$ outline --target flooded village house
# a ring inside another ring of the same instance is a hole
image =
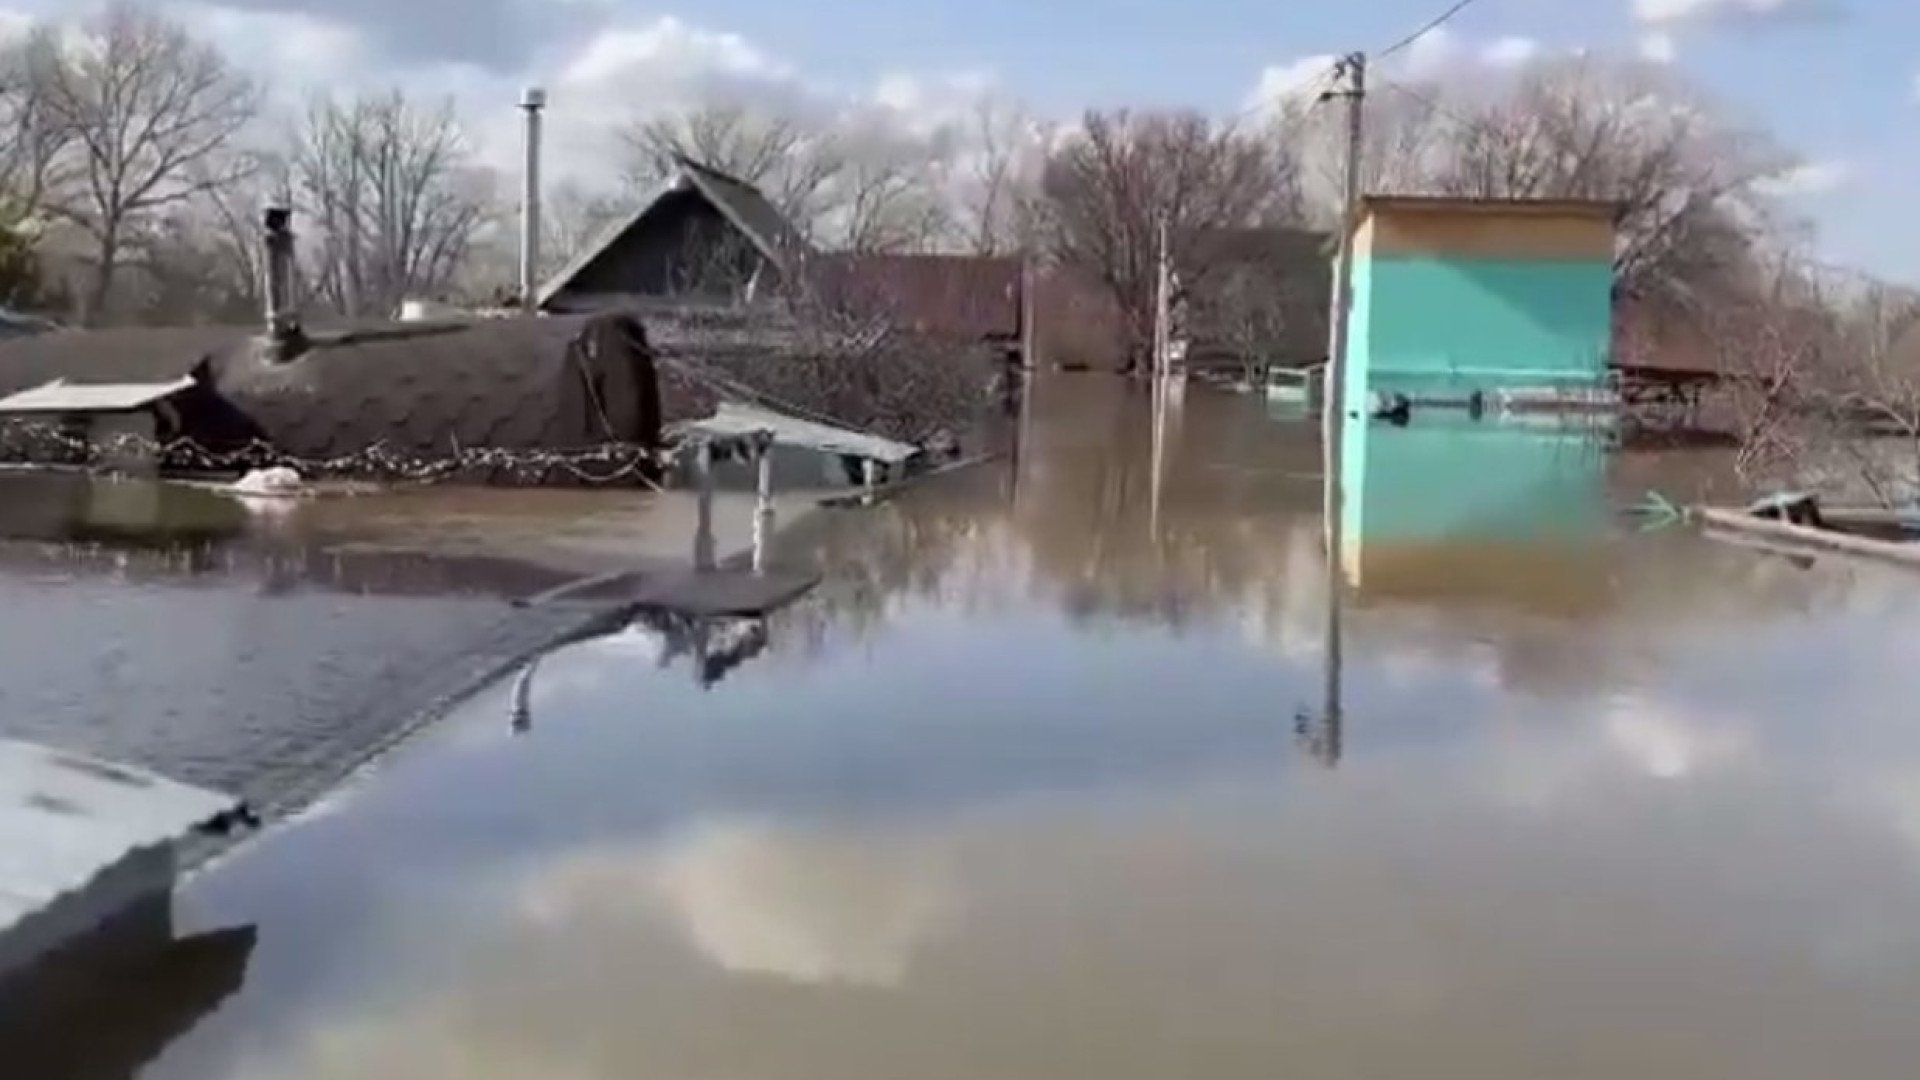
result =
[[[917,444],[960,433],[984,405],[990,383],[1016,360],[1026,317],[1019,260],[924,256],[861,256],[816,252],[755,187],[716,171],[685,161],[678,176],[538,290],[539,317],[485,318],[308,330],[276,301],[263,328],[151,328],[43,334],[0,347],[0,405],[7,457],[29,460],[105,460],[127,446],[147,446],[161,467],[224,469],[284,460],[311,472],[392,472],[463,459],[478,462],[458,475],[485,481],[554,482],[633,474],[637,451],[657,451],[678,425],[710,415],[722,400],[741,399]],[[503,467],[507,455],[593,455],[609,446],[635,451],[590,468]],[[283,216],[282,291],[290,287],[291,238]]]
[[[1505,580],[1537,580],[1558,570],[1578,576],[1579,546],[1564,543],[1565,535],[1592,535],[1606,513],[1596,497],[1606,461],[1594,427],[1611,424],[1609,409],[1589,414],[1588,405],[1612,385],[1613,279],[1616,209],[1607,203],[1373,197],[1364,203],[1354,240],[1353,299],[1341,439],[1341,557],[1348,580],[1378,590],[1447,580],[1472,589]],[[1561,413],[1538,424],[1519,423],[1520,415],[1541,409]]]

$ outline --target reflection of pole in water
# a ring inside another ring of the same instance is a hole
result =
[[[1343,648],[1343,630],[1342,626],[1344,582],[1342,577],[1340,561],[1337,556],[1327,559],[1327,584],[1323,696],[1320,729],[1314,745],[1315,756],[1329,767],[1338,766],[1343,750],[1342,682]]]
[[[510,729],[515,735],[524,734],[532,729],[531,688],[541,657],[534,657],[521,671],[514,682],[511,694]]]
[[[1343,618],[1345,583],[1340,547],[1345,539],[1339,521],[1330,521],[1326,533],[1328,545],[1324,563],[1325,618],[1322,673],[1324,679],[1318,716],[1303,708],[1296,718],[1296,735],[1307,752],[1327,767],[1337,767],[1343,754]],[[1338,476],[1330,470],[1323,478],[1323,485],[1330,489],[1337,488]]]
[[[1152,401],[1150,479],[1150,537],[1156,544],[1160,537],[1160,516],[1164,476],[1166,448],[1166,394],[1163,378],[1155,375]]]

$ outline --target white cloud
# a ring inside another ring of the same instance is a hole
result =
[[[1634,0],[1633,11],[1635,19],[1643,24],[1657,26],[1770,21],[1816,15],[1833,11],[1833,5],[1825,0]]]
[[[1524,67],[1545,56],[1549,50],[1538,40],[1512,34],[1477,43],[1440,26],[1416,38],[1402,53],[1381,63],[1377,76],[1388,81],[1433,80],[1478,72],[1502,72]],[[1252,110],[1310,98],[1332,85],[1331,76],[1338,57],[1331,54],[1315,54],[1263,68],[1244,103],[1246,109]]]
[[[1777,176],[1760,181],[1756,186],[1762,194],[1777,197],[1815,196],[1831,193],[1847,185],[1853,177],[1854,170],[1850,163],[1839,160],[1810,161],[1794,167]]]
[[[1291,100],[1310,99],[1331,84],[1331,75],[1338,58],[1331,54],[1317,54],[1263,68],[1257,78],[1255,88],[1245,102],[1250,110],[1266,105],[1278,105]]]
[[[1664,31],[1654,31],[1643,36],[1639,44],[1639,52],[1642,58],[1653,63],[1670,64],[1676,61],[1678,56],[1678,43],[1671,33]]]
[[[1519,36],[1506,36],[1495,41],[1482,50],[1481,57],[1489,65],[1506,68],[1524,66],[1539,56],[1542,50],[1540,43],[1533,39]]]
[[[197,37],[213,45],[240,66],[282,89],[332,87],[348,76],[356,80],[373,64],[374,52],[367,38],[355,27],[320,14],[248,10],[203,3],[176,4],[170,11]]]
[[[1461,56],[1463,49],[1457,37],[1444,27],[1438,27],[1417,37],[1406,50],[1404,68],[1406,74],[1415,78],[1429,78],[1437,75],[1450,66]]]
[[[558,82],[578,86],[602,86],[614,82],[629,86],[638,78],[641,90],[722,78],[785,81],[795,76],[792,67],[774,59],[739,34],[702,29],[670,15],[641,26],[611,28],[592,39],[561,71]]]

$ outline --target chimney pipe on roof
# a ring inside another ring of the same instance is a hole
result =
[[[300,330],[293,302],[293,271],[295,255],[295,238],[291,228],[292,210],[284,206],[268,206],[263,213],[265,259],[264,299],[268,338],[275,346],[284,348],[298,341]]]
[[[545,91],[538,87],[529,87],[524,92],[519,106],[525,115],[525,155],[522,200],[522,230],[519,275],[519,300],[523,314],[536,314],[539,304],[537,275],[539,271],[541,228],[541,156],[542,112],[547,102]]]

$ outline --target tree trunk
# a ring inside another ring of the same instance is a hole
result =
[[[88,293],[84,321],[87,326],[103,326],[108,320],[114,280],[117,274],[118,242],[116,225],[108,225],[102,237],[92,283]]]

